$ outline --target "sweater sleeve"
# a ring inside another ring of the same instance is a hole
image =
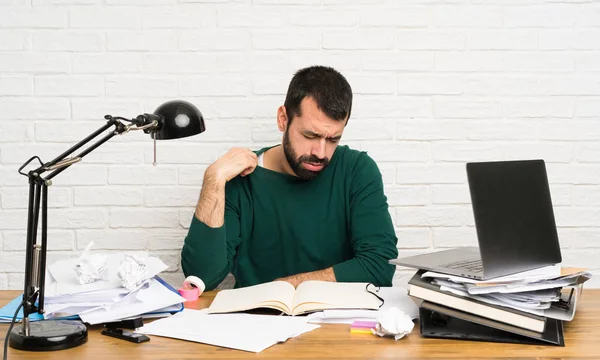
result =
[[[379,286],[391,286],[395,269],[395,265],[389,264],[389,260],[397,258],[398,254],[397,245],[397,239],[388,209],[387,199],[384,193],[382,177],[376,162],[365,153],[361,153],[352,175],[350,197],[350,215],[351,243],[354,253],[354,258],[332,266],[338,282],[369,282]]]
[[[226,188],[225,211],[224,225],[217,228],[210,227],[193,216],[189,230],[184,242],[181,254],[182,269],[185,276],[193,275],[202,279],[206,286],[206,290],[212,290],[221,283],[231,270],[237,247],[240,242],[240,225],[239,208],[235,197],[236,178],[227,184]]]

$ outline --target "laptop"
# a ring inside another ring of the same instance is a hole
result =
[[[545,165],[544,160],[521,160],[519,161],[475,162],[465,164],[479,247],[465,247],[391,260],[392,264],[427,270],[480,280],[485,280],[560,263],[562,259]]]

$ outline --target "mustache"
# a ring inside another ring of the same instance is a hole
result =
[[[319,164],[328,165],[329,161],[330,160],[326,157],[322,159],[321,159],[314,155],[301,155],[299,159],[300,162],[306,162],[315,164]]]

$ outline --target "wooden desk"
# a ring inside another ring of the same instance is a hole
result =
[[[101,335],[99,326],[90,327],[88,342],[80,347],[60,351],[39,353],[19,351],[9,348],[9,360],[26,359],[84,359],[88,360],[99,359],[231,359],[257,358],[312,359],[370,359],[383,358],[406,359],[486,359],[490,358],[523,360],[534,359],[542,360],[573,359],[600,359],[600,289],[585,289],[577,311],[576,318],[573,322],[565,322],[565,347],[522,345],[421,338],[417,325],[412,333],[398,341],[367,334],[353,334],[349,332],[349,325],[325,324],[320,328],[267,349],[257,354],[222,348],[190,342],[152,336],[150,343],[136,344]],[[200,309],[208,306],[214,297],[214,292],[204,294],[197,302],[188,303],[186,307]],[[18,295],[18,291],[0,291],[0,307]],[[0,325],[0,338],[3,344],[8,325]]]

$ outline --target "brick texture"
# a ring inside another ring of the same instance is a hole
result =
[[[469,161],[541,158],[546,162],[565,265],[587,266],[597,276],[600,270],[600,168],[600,3],[588,0],[391,1],[341,0],[10,0],[0,2],[0,289],[22,289],[27,196],[27,181],[15,170],[34,154],[48,161],[104,124],[104,114],[130,118],[151,111],[167,100],[184,99],[193,102],[205,115],[207,132],[194,138],[157,144],[158,166],[153,166],[153,145],[147,135],[137,131],[115,137],[56,178],[50,190],[49,233],[50,260],[74,254],[93,240],[98,251],[145,250],[160,257],[171,266],[166,278],[177,283],[182,278],[179,255],[202,185],[203,174],[208,165],[233,146],[258,148],[280,142],[275,116],[295,70],[313,64],[331,65],[346,75],[354,90],[353,112],[341,143],[369,152],[382,171],[401,256],[477,244],[464,163]],[[405,286],[411,270],[399,269],[394,282]],[[588,285],[600,287],[600,280],[594,277]]]

